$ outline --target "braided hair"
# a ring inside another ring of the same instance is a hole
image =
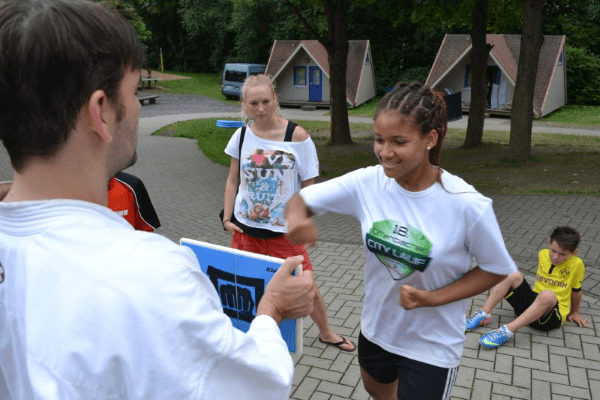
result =
[[[440,166],[441,160],[441,149],[443,140],[446,134],[447,126],[447,121],[446,104],[442,94],[417,81],[413,81],[409,83],[403,82],[398,82],[395,86],[392,91],[383,96],[375,113],[374,120],[383,112],[397,110],[402,118],[412,116],[414,125],[421,130],[422,135],[426,135],[432,130],[436,130],[438,134],[438,139],[436,145],[429,151],[429,160],[432,165]]]

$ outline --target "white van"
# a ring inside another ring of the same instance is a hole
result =
[[[239,99],[241,96],[241,88],[246,78],[251,75],[256,75],[263,74],[266,69],[266,64],[234,63],[227,63],[224,68],[222,76],[222,94],[229,99],[235,98]]]

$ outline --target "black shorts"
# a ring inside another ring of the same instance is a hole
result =
[[[450,393],[456,377],[458,368],[442,368],[394,354],[369,341],[361,332],[358,341],[358,360],[361,368],[379,383],[388,384],[398,380],[398,398],[404,400],[445,400],[450,398]]]
[[[538,294],[532,290],[527,281],[524,278],[523,281],[517,288],[509,290],[505,298],[514,309],[516,316],[520,315],[533,304]],[[560,313],[558,302],[557,302],[553,309],[548,313],[537,320],[527,325],[538,330],[547,331],[559,328],[562,326],[562,317]]]

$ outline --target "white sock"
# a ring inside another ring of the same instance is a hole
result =
[[[482,310],[484,309],[480,309],[481,313],[487,318],[488,318],[492,315],[490,314],[489,314],[484,311]]]
[[[506,334],[510,337],[513,337],[514,335],[514,333],[510,331],[507,327],[507,325],[502,326],[501,328],[504,332]]]

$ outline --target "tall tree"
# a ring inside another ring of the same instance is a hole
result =
[[[482,146],[483,133],[485,118],[485,113],[487,102],[487,87],[486,82],[487,60],[491,47],[486,41],[488,0],[477,0],[474,5],[473,12],[473,19],[471,31],[472,49],[470,54],[471,58],[471,98],[468,123],[464,144],[464,148],[473,148]]]
[[[330,72],[331,131],[330,144],[341,144],[352,143],[349,126],[346,93],[346,74],[348,51],[348,13],[352,0],[322,0],[323,11],[327,20],[327,33],[326,37],[321,36],[316,29],[306,19],[296,4],[289,0],[281,0],[298,17],[309,33],[317,39],[327,49]]]
[[[509,159],[516,161],[527,161],[531,152],[531,137],[533,113],[533,100],[540,52],[543,42],[542,25],[544,0],[524,0],[524,7],[519,60],[513,100],[509,146],[510,150]]]
[[[414,9],[411,19],[419,23],[426,29],[431,29],[433,22],[440,21],[449,30],[453,33],[462,33],[467,29],[471,36],[472,44],[470,55],[471,63],[470,67],[471,75],[471,98],[467,131],[464,144],[464,148],[473,148],[481,146],[482,142],[487,100],[487,87],[486,82],[487,60],[491,46],[487,44],[486,37],[487,32],[505,32],[516,27],[516,20],[515,15],[520,15],[521,5],[519,0],[495,0],[488,5],[488,0],[433,0]]]

